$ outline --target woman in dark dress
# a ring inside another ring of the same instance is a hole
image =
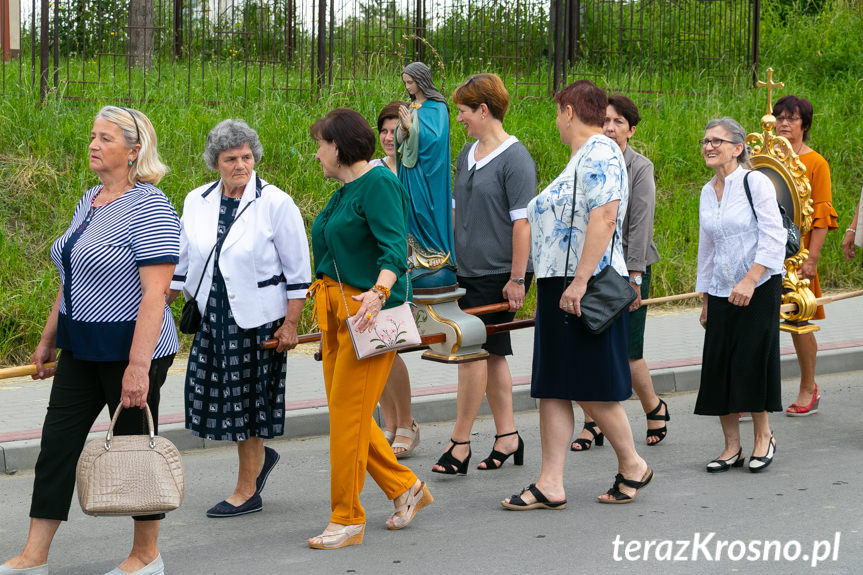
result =
[[[253,168],[264,152],[256,132],[240,120],[226,120],[215,126],[208,136],[204,158],[209,168],[219,171],[220,179],[195,189],[187,195],[183,209],[180,260],[172,287],[174,297],[182,288],[187,299],[195,298],[203,318],[190,351],[186,379],[186,427],[201,438],[237,442],[240,467],[236,487],[230,496],[207,511],[207,516],[217,519],[262,511],[261,491],[280,455],[262,442],[283,434],[286,362],[285,351],[297,345],[297,325],[311,278],[308,245],[301,214],[289,195],[260,178]],[[268,338],[278,338],[279,344],[276,350],[261,350],[260,343]]]

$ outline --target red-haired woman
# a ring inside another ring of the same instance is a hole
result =
[[[590,278],[609,265],[623,277],[629,278],[620,238],[628,197],[628,184],[624,157],[618,145],[602,133],[608,102],[604,92],[585,79],[566,86],[555,98],[557,109],[556,124],[562,142],[571,148],[571,159],[560,175],[528,204],[534,272],[537,278],[537,304],[531,396],[540,399],[540,429],[542,445],[542,466],[538,480],[524,491],[501,501],[505,509],[563,509],[566,503],[563,473],[574,425],[572,400],[587,408],[610,441],[617,455],[618,469],[612,488],[598,498],[601,503],[629,503],[653,478],[653,472],[636,451],[629,422],[620,402],[630,397],[632,390],[627,355],[628,316],[624,313],[599,335],[589,332],[580,319],[580,304]]]

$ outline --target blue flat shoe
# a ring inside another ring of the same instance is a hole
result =
[[[262,500],[259,494],[256,493],[244,503],[239,506],[235,506],[225,501],[223,501],[214,506],[206,512],[207,517],[214,518],[220,518],[233,517],[262,511]]]
[[[265,446],[264,448],[265,452],[265,459],[261,470],[256,480],[256,490],[255,495],[260,495],[265,485],[270,473],[276,464],[280,459],[280,454],[273,449]]]

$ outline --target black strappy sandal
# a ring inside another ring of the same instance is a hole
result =
[[[646,419],[649,421],[670,421],[670,415],[666,402],[660,398],[659,403],[654,409],[645,415]],[[647,442],[647,446],[654,446],[660,444],[667,434],[667,426],[655,429],[647,429],[646,440],[652,437],[658,437],[659,439],[655,442],[651,443]],[[665,407],[665,415],[658,415],[664,405]]]
[[[571,445],[571,451],[577,452],[586,451],[590,449],[594,440],[595,440],[597,446],[603,446],[605,437],[602,432],[597,433],[596,430],[597,425],[594,421],[584,423],[583,429],[588,431],[592,434],[594,438],[593,440],[581,438],[576,438]],[[581,449],[576,449],[574,445],[579,445]]]
[[[626,479],[622,474],[618,473],[615,478],[613,486],[605,493],[612,496],[612,499],[604,499],[598,496],[598,502],[608,504],[625,504],[634,501],[639,491],[648,485],[654,479],[654,474],[649,466],[641,481]],[[619,488],[621,484],[636,490],[632,496],[623,493]]]
[[[432,468],[433,472],[451,475],[466,475],[468,468],[469,461],[471,457],[471,452],[469,451],[468,455],[462,462],[452,455],[452,451],[456,445],[469,445],[471,441],[459,442],[451,438],[450,441],[452,445],[439,459],[435,465],[445,468],[442,470]]]
[[[495,436],[495,442],[500,438],[514,435],[518,435],[518,446],[516,451],[507,454],[500,452],[493,448],[490,455],[480,463],[486,463],[486,468],[477,467],[477,469],[484,470],[499,469],[510,456],[514,456],[514,465],[520,466],[523,465],[524,451],[524,443],[517,430],[512,432]]]
[[[526,510],[539,509],[560,510],[565,509],[567,503],[566,499],[554,502],[548,500],[547,498],[533,483],[526,488],[520,493],[510,496],[509,501],[502,501],[501,503],[504,508],[511,510]],[[535,501],[532,503],[526,503],[520,496],[529,491],[534,497]]]

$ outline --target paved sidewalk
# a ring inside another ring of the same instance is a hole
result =
[[[645,337],[645,355],[659,393],[697,390],[699,377],[703,331],[698,322],[698,311],[650,312]],[[50,381],[36,382],[27,378],[0,380],[0,472],[33,468],[38,452],[39,438],[50,391]],[[329,431],[321,367],[306,351],[290,353],[288,360],[288,372],[285,438],[321,435]],[[819,374],[863,370],[863,297],[831,303],[827,309],[827,319],[820,321],[821,331],[816,333],[820,349],[817,370]],[[409,369],[414,398],[414,417],[421,422],[452,420],[455,414],[456,366],[424,361],[418,352],[403,355]],[[183,428],[183,402],[184,364],[176,363],[163,388],[160,420],[161,434],[171,439],[182,449],[223,446],[222,442],[208,442],[195,437]],[[514,406],[516,410],[534,409],[537,403],[528,396],[532,357],[533,329],[513,331],[513,344],[516,354],[508,360],[514,380]],[[782,332],[782,378],[795,377],[799,374],[790,336]],[[94,427],[95,432],[106,430],[109,417],[105,410]]]

